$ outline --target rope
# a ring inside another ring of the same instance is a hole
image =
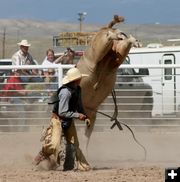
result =
[[[116,97],[115,90],[112,90],[112,95],[115,107],[114,109],[114,113],[113,116],[111,116],[102,112],[98,111],[96,112],[103,115],[111,119],[111,121],[114,121],[113,125],[111,127],[112,130],[117,124],[117,126],[120,130],[124,130],[123,129],[121,125],[124,125],[131,133],[135,142],[144,150],[144,160],[146,160],[147,155],[147,151],[145,147],[138,141],[133,131],[128,125],[123,122],[119,121],[117,118],[118,114],[118,110]]]

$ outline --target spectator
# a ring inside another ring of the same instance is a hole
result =
[[[42,61],[42,65],[52,65],[56,63],[54,63],[55,59],[54,51],[52,49],[48,49],[46,52],[46,56],[43,62]],[[48,69],[43,69],[44,76],[46,77],[47,76],[48,78]]]
[[[43,62],[42,61],[42,65],[51,65],[60,63],[60,61],[58,61],[62,58],[61,57],[57,57],[59,58],[55,59],[55,55],[53,50],[52,49],[48,49],[46,52],[46,56]],[[47,77],[49,76],[47,67],[46,69],[43,69],[44,76]],[[57,71],[55,75],[57,76]]]
[[[15,131],[25,131],[25,128],[23,128],[17,125],[25,126],[26,122],[25,119],[25,115],[24,100],[20,97],[25,96],[26,96],[27,93],[26,92],[24,89],[23,85],[20,83],[22,82],[19,76],[21,76],[20,75],[19,71],[14,71],[7,80],[6,84],[2,85],[4,86],[2,87],[4,100],[8,101],[11,103],[16,104],[14,105],[19,104],[16,106],[13,105],[9,106],[14,108],[10,108],[11,111],[14,110],[16,111],[17,118],[17,122],[15,121],[11,121],[11,119],[9,124],[14,125],[17,127]],[[20,113],[22,114],[19,114]]]
[[[12,57],[12,61],[13,65],[35,65],[36,63],[31,55],[28,51],[31,44],[29,44],[27,40],[23,40],[20,42],[16,44],[18,44],[20,48]],[[41,82],[43,80],[40,76],[38,70],[34,69],[31,70],[23,69],[20,73],[21,76],[20,77],[23,82]]]
[[[43,62],[42,61],[42,65],[50,65],[54,64],[55,57],[54,52],[52,49],[48,49],[46,52],[46,56]]]
[[[3,85],[2,89],[4,92],[4,96],[8,97],[13,96],[22,96],[26,95],[26,93],[23,86],[22,86],[20,77],[19,78],[20,74],[19,71],[15,71],[15,73],[14,71],[7,80],[6,84]]]
[[[39,101],[46,101],[46,98],[48,101],[49,96],[52,96],[53,94],[58,88],[57,76],[55,74],[55,70],[51,68],[50,68],[48,69],[47,69],[44,79],[44,83],[42,84],[27,84],[25,87],[25,88],[28,92],[28,96],[30,96],[29,102],[33,102],[37,99],[30,98],[34,96],[39,97],[38,100]]]
[[[66,52],[56,60],[55,61],[56,65],[57,63],[68,64],[73,64],[73,60],[75,56],[75,52],[72,48],[68,47],[67,50],[68,51],[64,51]]]

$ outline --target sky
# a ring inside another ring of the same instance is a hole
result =
[[[113,15],[117,14],[125,17],[125,23],[130,24],[176,24],[180,24],[180,0],[0,0],[0,19],[26,19],[48,21],[60,21],[70,23],[77,23],[79,17],[78,13],[86,12],[88,14],[84,18],[83,22],[93,24],[105,24],[111,20]]]

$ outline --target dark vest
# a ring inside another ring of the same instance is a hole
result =
[[[61,86],[57,91],[56,94],[56,99],[57,97],[56,101],[53,102],[54,106],[53,108],[53,112],[57,114],[58,116],[59,102],[59,98],[58,96],[61,90],[61,89],[66,88],[70,91],[71,95],[70,101],[69,104],[69,111],[73,111],[73,112],[77,111],[82,113],[82,112],[84,113],[81,103],[81,88],[79,86],[76,88],[73,87],[69,85],[65,85]]]
[[[69,102],[68,111],[76,112],[74,111],[76,111],[80,113],[84,113],[83,106],[82,108],[81,95],[81,90],[80,86],[79,86],[75,88],[70,85],[66,84],[68,85],[64,85],[60,87],[57,91],[56,96],[57,98],[55,102],[54,101],[53,113],[57,114],[58,116],[59,114],[58,115],[59,103],[59,98],[58,96],[61,90],[61,89],[66,88],[70,91],[71,95],[70,101]],[[65,129],[69,128],[70,125],[72,120],[70,117],[70,119],[68,118],[60,118],[63,120],[62,123],[62,127]]]

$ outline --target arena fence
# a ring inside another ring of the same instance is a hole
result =
[[[98,110],[97,119],[95,129],[101,131],[107,130],[111,128],[115,121],[119,121],[139,129],[143,127],[149,128],[156,127],[169,127],[176,128],[180,126],[179,120],[180,98],[180,78],[180,65],[123,65],[118,69],[116,83],[114,89],[113,96],[110,94],[101,105]],[[75,65],[55,65],[51,66],[33,65],[24,66],[0,66],[0,74],[1,72],[0,81],[0,132],[11,131],[30,131],[45,127],[48,125],[51,115],[52,105],[48,105],[48,102],[51,96],[62,83],[62,78],[66,71]],[[39,71],[40,73],[50,68],[55,70],[55,74],[51,77],[54,77],[53,81],[49,82],[43,77],[43,81],[39,82],[30,82],[12,83],[10,84],[22,85],[26,94],[20,96],[18,92],[23,90],[5,90],[5,85],[9,84],[8,80],[11,76],[11,72],[14,70],[25,69],[30,70],[35,69]],[[78,128],[84,127],[84,124],[77,122]]]

